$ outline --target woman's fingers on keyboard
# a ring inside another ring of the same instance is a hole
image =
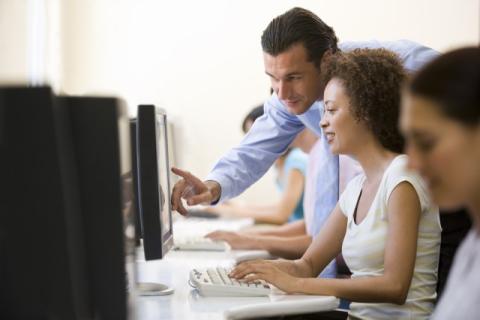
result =
[[[256,273],[249,273],[251,274],[247,274],[243,279],[239,280],[240,281],[250,283],[254,282],[258,280],[263,280],[263,278],[260,274]]]
[[[231,271],[230,276],[237,279],[241,279],[248,275],[252,273],[256,273],[261,269],[260,266],[266,262],[262,260],[257,260],[255,261],[251,261],[243,262],[239,264]]]
[[[237,279],[242,279],[248,272],[245,271],[248,270],[248,264],[251,262],[244,262],[235,266],[229,274],[230,277]]]
[[[259,261],[259,262],[250,264],[249,266],[250,268],[245,270],[246,274],[244,276],[241,281],[250,283],[262,280],[270,284],[287,293],[293,293],[299,291],[296,285],[298,279],[294,278],[277,268],[274,264],[268,263],[268,261]]]

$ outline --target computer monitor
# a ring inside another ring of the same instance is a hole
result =
[[[152,105],[139,105],[137,111],[137,118],[130,123],[131,132],[135,134],[135,142],[131,143],[137,147],[133,151],[133,158],[132,162],[136,163],[136,174],[133,179],[136,183],[137,209],[140,225],[141,236],[143,240],[143,245],[145,260],[161,259],[173,246],[172,209],[171,211],[170,194],[171,190],[170,181],[169,149],[166,112]],[[173,290],[161,284],[147,283],[139,283],[139,294],[171,294]]]
[[[77,185],[71,182],[77,177],[73,163],[68,132],[68,119],[64,109],[60,108],[50,89],[46,87],[31,88],[15,87],[0,88],[0,220],[0,319],[37,319],[41,318],[80,319],[88,318],[93,312],[90,303],[82,220]]]
[[[87,256],[89,281],[91,288],[91,298],[97,314],[102,319],[128,319],[135,290],[135,240],[132,169],[129,122],[126,106],[118,99],[111,97],[58,97],[59,101],[69,113],[72,132],[72,145],[74,149],[74,160],[78,174],[78,184],[83,221],[85,228],[85,241]]]
[[[138,182],[137,171],[137,154],[136,150],[137,146],[137,124],[136,126],[137,121],[136,118],[130,119],[130,130],[131,152],[132,174],[133,190],[134,194],[135,230],[135,244],[137,248],[142,248],[142,236],[143,232],[141,228],[141,224],[139,212]]]
[[[127,199],[132,192],[128,185],[129,160],[125,160],[129,154],[128,123],[125,110],[113,99],[56,98],[48,87],[38,88],[0,88],[0,220],[0,319],[128,319],[130,309],[128,302],[134,290],[127,291],[127,274],[126,270],[132,251],[128,244],[133,239],[132,228],[127,222],[131,216]]]
[[[170,170],[168,152],[168,142],[166,126],[167,120],[165,112],[153,105],[139,105],[137,115],[137,168],[138,188],[139,210],[141,225],[143,233],[143,243],[146,260],[161,259],[173,246],[173,239],[172,216],[170,197]]]

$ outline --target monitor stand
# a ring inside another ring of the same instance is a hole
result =
[[[156,282],[136,282],[136,290],[138,295],[143,296],[154,296],[169,295],[174,293],[174,289],[169,287],[166,285]],[[136,257],[145,263],[144,250],[142,245],[136,247]],[[135,268],[135,272],[139,272],[137,268]]]
[[[144,296],[155,296],[168,295],[173,294],[174,290],[163,284],[151,282],[140,282],[138,283],[137,284],[137,291],[139,295]]]

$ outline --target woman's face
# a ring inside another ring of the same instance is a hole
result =
[[[453,208],[467,204],[475,200],[480,186],[480,126],[470,128],[442,114],[440,107],[430,100],[406,93],[404,96],[401,114],[401,129],[406,139],[406,151],[409,157],[409,166],[417,170],[427,182],[432,196],[436,203],[445,208]]]
[[[362,143],[362,139],[368,130],[361,122],[355,120],[350,110],[350,100],[341,81],[337,78],[333,78],[328,83],[325,89],[324,96],[324,112],[320,124],[322,128],[330,147],[331,152],[335,154],[354,154],[357,147]]]

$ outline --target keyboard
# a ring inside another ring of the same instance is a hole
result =
[[[228,243],[224,241],[214,240],[207,238],[199,236],[192,236],[194,237],[174,238],[174,250],[207,251],[227,251],[231,249]]]
[[[229,219],[224,218],[212,219],[191,217],[193,218],[177,217],[175,222],[173,225],[173,230],[174,238],[177,234],[181,237],[185,236],[186,237],[193,235],[197,236],[198,235],[202,236],[214,231],[218,230],[231,231],[238,231],[243,228],[251,226],[254,224],[254,220],[251,218]]]
[[[200,295],[207,297],[211,296],[232,297],[244,297],[267,296],[271,293],[271,285],[262,280],[258,280],[254,282],[250,283],[241,282],[228,276],[230,269],[222,267],[218,267],[216,268],[212,268],[201,270],[194,269],[190,271],[190,284],[199,291]]]
[[[249,218],[235,219],[220,219],[190,218],[178,217],[173,226],[174,247],[178,250],[216,251],[226,251],[231,249],[227,242],[218,240],[213,240],[203,237],[211,232],[216,230],[237,231],[242,228],[253,225],[253,219]]]

